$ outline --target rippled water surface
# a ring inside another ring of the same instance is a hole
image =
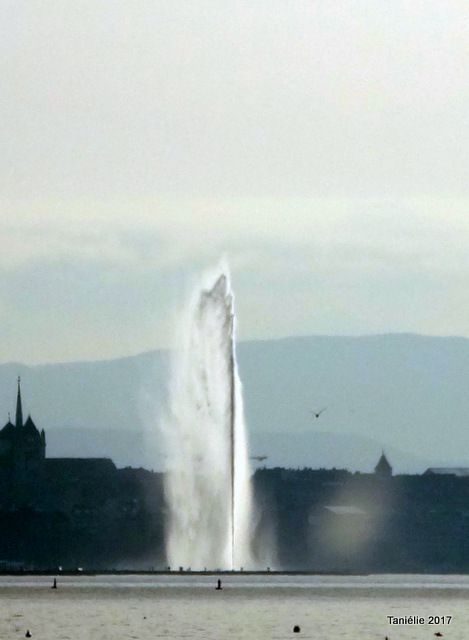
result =
[[[221,592],[214,589],[218,576],[98,576],[58,577],[58,590],[51,590],[52,577],[0,577],[0,639],[23,638],[28,628],[35,640],[110,640],[170,638],[221,639],[253,639],[313,638],[319,640],[373,638],[433,639],[436,632],[443,633],[443,638],[460,640],[469,638],[469,576],[359,576],[355,577],[291,576],[220,576],[224,587]],[[387,616],[403,617],[407,615],[423,616],[426,620],[423,626],[390,626]],[[433,616],[453,616],[450,625],[428,625],[428,617]],[[293,625],[300,625],[301,633],[293,633]]]

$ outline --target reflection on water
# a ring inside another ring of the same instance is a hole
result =
[[[254,576],[222,575],[223,591],[215,591],[217,576],[174,575],[170,576],[104,576],[58,577],[58,590],[51,590],[52,577],[0,577],[0,638],[24,637],[26,629],[31,629],[34,639],[97,640],[168,638],[222,639],[316,638],[333,639],[382,638],[431,639],[438,630],[454,640],[469,638],[469,611],[466,605],[469,594],[469,577],[465,576]],[[449,615],[454,617],[450,626],[389,626],[387,615],[397,616],[414,615],[426,617],[433,615]],[[295,623],[301,627],[300,635],[292,634]]]

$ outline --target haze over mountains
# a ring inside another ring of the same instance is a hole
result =
[[[345,467],[354,470],[370,471],[384,448],[396,472],[420,472],[430,465],[469,465],[469,339],[455,337],[443,338],[404,334],[358,337],[317,336],[246,342],[238,344],[238,356],[253,455],[268,454],[267,466]],[[168,352],[156,351],[116,360],[30,366],[13,363],[0,365],[0,410],[6,423],[8,411],[14,412],[17,374],[22,376],[24,413],[31,412],[37,426],[46,430],[48,456],[105,456],[113,458],[118,466],[132,465],[158,469],[164,468],[164,458],[159,445],[156,424],[164,404],[169,366]],[[310,411],[328,407],[318,420]]]

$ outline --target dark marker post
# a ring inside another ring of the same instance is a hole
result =
[[[218,578],[216,590],[222,590],[222,586],[220,578],[219,580]]]

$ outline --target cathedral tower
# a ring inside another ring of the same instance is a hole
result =
[[[16,428],[22,428],[23,426],[22,402],[21,397],[20,378],[18,375],[17,403],[16,404],[16,425],[15,423]]]

